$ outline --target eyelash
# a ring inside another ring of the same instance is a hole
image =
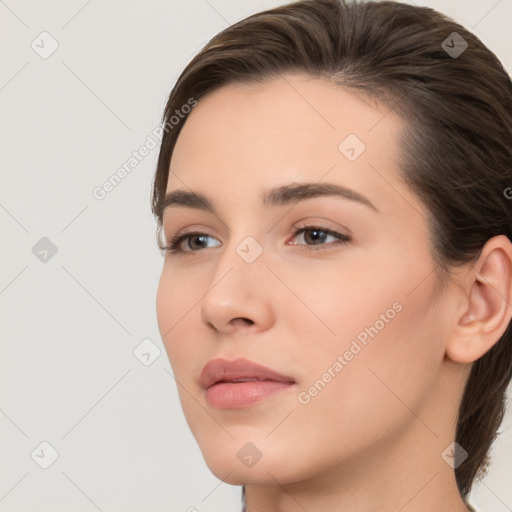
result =
[[[300,244],[292,244],[295,245],[302,245],[309,248],[309,250],[313,251],[327,249],[336,246],[345,244],[351,241],[350,237],[332,230],[312,225],[308,225],[297,229],[294,233],[294,238],[306,231],[320,231],[328,235],[335,237],[338,240],[329,244],[314,245]],[[177,235],[172,239],[170,244],[163,247],[167,253],[182,255],[188,253],[195,253],[200,252],[200,250],[190,251],[184,251],[179,248],[181,242],[187,238],[200,235],[205,235],[209,237],[211,236],[206,233],[197,231],[194,231]]]

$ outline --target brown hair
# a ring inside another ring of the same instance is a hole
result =
[[[400,168],[403,178],[428,208],[432,250],[436,273],[441,279],[450,279],[449,268],[474,261],[489,238],[502,233],[512,240],[511,226],[512,204],[505,192],[512,182],[512,82],[499,60],[476,36],[449,18],[432,9],[388,1],[366,2],[339,0],[303,0],[255,14],[227,28],[212,38],[185,68],[171,92],[162,118],[167,128],[174,113],[192,97],[198,100],[207,93],[230,82],[257,83],[289,71],[325,78],[341,86],[373,98],[394,109],[407,121],[407,129],[401,138],[402,151]],[[454,470],[461,496],[467,497],[475,478],[485,476],[489,461],[488,452],[497,435],[505,410],[506,389],[512,377],[512,331],[511,323],[494,347],[473,364],[458,414],[456,441],[468,452],[468,458]],[[158,241],[162,225],[161,202],[165,195],[172,151],[185,121],[164,131],[153,185],[152,210],[158,221]],[[449,49],[462,50],[467,42],[467,47],[459,56]]]

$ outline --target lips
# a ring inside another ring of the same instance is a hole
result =
[[[223,382],[228,383],[258,381],[269,381],[287,383],[295,383],[294,379],[288,376],[279,373],[269,368],[243,358],[232,361],[217,358],[209,361],[202,370],[200,377],[201,386],[206,389],[210,388],[212,385]]]

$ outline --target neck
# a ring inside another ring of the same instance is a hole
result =
[[[471,512],[459,493],[456,484],[454,474],[439,467],[434,473],[428,473],[416,467],[416,472],[411,468],[410,472],[397,473],[393,469],[377,477],[367,477],[359,482],[347,475],[340,479],[325,480],[321,486],[309,481],[290,484],[262,485],[247,485],[245,491],[246,507],[243,512],[303,512],[307,510],[328,510],[332,512],[422,512],[439,512],[439,510],[450,510],[450,512]]]

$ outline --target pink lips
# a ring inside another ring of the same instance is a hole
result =
[[[214,359],[209,361],[202,370],[200,377],[201,384],[205,390],[206,398],[210,405],[221,409],[240,408],[248,406],[269,396],[291,387],[295,382],[291,377],[280,374],[266,367],[245,359],[241,358],[234,361],[230,361],[223,359]]]

